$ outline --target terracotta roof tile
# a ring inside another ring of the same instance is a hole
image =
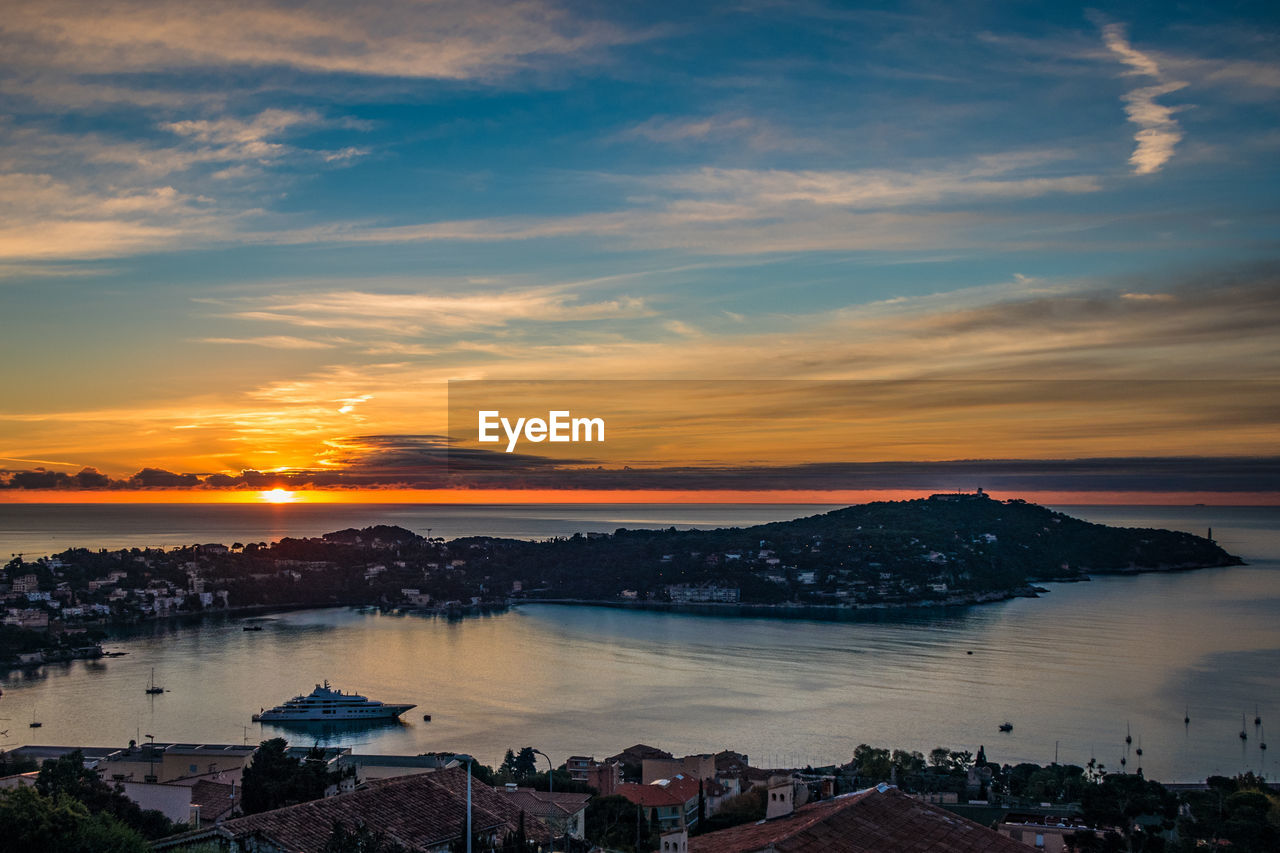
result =
[[[910,798],[897,789],[889,788],[882,792],[874,789],[802,806],[793,815],[766,822],[744,825],[690,839],[689,853],[750,853],[767,849],[781,853],[940,853],[1025,853],[1027,846],[939,807]]]
[[[465,834],[466,774],[461,768],[394,779],[353,792],[223,822],[221,832],[227,838],[243,838],[258,832],[289,853],[321,853],[337,820],[352,829],[361,822],[414,852]],[[516,830],[521,810],[503,795],[472,781],[472,830],[479,832]],[[525,831],[532,840],[549,841],[549,831],[535,820],[525,820]]]
[[[615,793],[624,797],[635,804],[648,807],[669,806],[685,806],[686,800],[658,785],[644,785],[632,783],[624,783],[617,786]]]
[[[213,822],[230,812],[234,805],[239,805],[241,789],[237,786],[201,779],[191,786],[191,805],[200,807],[201,824]],[[234,794],[234,804],[232,799]]]

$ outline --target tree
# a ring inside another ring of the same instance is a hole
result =
[[[695,830],[698,834],[715,831],[746,823],[753,823],[764,819],[767,807],[766,792],[762,787],[756,787],[747,792],[731,797],[723,802],[719,810],[699,823]]]
[[[536,756],[532,747],[526,746],[521,749],[518,755],[515,759],[514,766],[515,774],[518,779],[532,775],[537,772],[536,763]]]
[[[64,796],[83,804],[90,814],[104,814],[112,817],[150,839],[163,837],[174,832],[174,825],[160,811],[143,809],[124,794],[122,786],[108,784],[94,771],[84,766],[83,752],[76,750],[56,759],[45,760],[38,774],[35,787],[40,794],[53,799]]]
[[[102,812],[94,814],[81,802],[65,794],[46,796],[33,787],[21,786],[0,791],[0,827],[5,828],[0,835],[0,853],[146,853],[149,847],[141,835],[110,815]]]
[[[886,780],[891,776],[892,764],[889,749],[875,748],[865,744],[861,744],[855,748],[852,761],[855,771],[859,776],[872,781],[881,781]]]
[[[499,774],[515,778],[516,774],[516,756],[512,749],[508,749],[505,754],[504,758],[498,769]]]
[[[302,761],[287,754],[288,744],[284,738],[274,738],[262,742],[250,765],[245,768],[242,775],[242,808],[246,814],[252,814],[323,797],[327,787],[338,779],[338,775],[327,770],[324,751],[317,746],[313,747]]]
[[[597,797],[589,802],[585,817],[585,836],[588,841],[611,850],[630,852],[653,849],[654,843],[647,815],[643,815],[640,808],[618,794],[604,797]]]

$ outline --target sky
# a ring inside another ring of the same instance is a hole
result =
[[[1013,492],[1161,493],[1256,501],[1276,498],[1280,396],[1280,15],[1270,3],[834,3],[272,2],[3,2],[0,36],[0,499],[84,499],[176,489],[207,495],[270,488],[629,490],[890,489],[998,482]],[[513,461],[470,446],[448,466],[450,381],[614,381],[603,407],[652,413],[630,440],[565,463],[532,451]],[[737,391],[664,403],[664,382],[799,383],[742,401]],[[988,389],[973,429],[955,430],[955,388],[1014,381],[1012,394]],[[714,416],[694,431],[662,406],[689,414],[714,397]],[[653,384],[643,406],[620,380]]]

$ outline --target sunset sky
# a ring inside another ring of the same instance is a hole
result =
[[[442,494],[439,489],[676,489],[724,496],[755,489],[925,489],[996,482],[1007,493],[1070,490],[1280,500],[1280,15],[1273,4],[669,3],[441,2],[42,2],[4,3],[0,45],[0,500],[142,494],[330,486]],[[494,471],[482,453],[437,475],[449,432],[448,382],[472,380],[805,380],[789,391],[689,395],[667,409],[706,416],[667,419],[661,390],[597,400],[615,408],[630,399],[635,430],[604,457],[579,452],[570,471],[534,453]],[[1017,380],[1014,392],[959,406],[955,392],[977,380]]]

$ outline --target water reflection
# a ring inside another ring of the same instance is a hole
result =
[[[1099,579],[1089,583],[1052,585],[1049,595],[956,611],[886,614],[848,623],[704,617],[610,609],[539,606],[459,622],[338,609],[288,612],[253,621],[265,630],[245,633],[242,619],[212,618],[189,624],[137,626],[118,641],[127,656],[10,673],[1,680],[0,712],[28,743],[118,746],[146,731],[165,741],[241,743],[282,735],[298,745],[349,745],[365,752],[414,754],[448,749],[471,752],[492,765],[509,749],[534,744],[560,761],[572,754],[609,755],[640,741],[682,753],[730,748],[749,753],[755,763],[798,764],[847,759],[860,742],[928,751],[937,745],[975,751],[984,744],[993,760],[1049,762],[1058,743],[1061,760],[1083,765],[1093,756],[1113,768],[1126,756],[1127,724],[1147,775],[1169,781],[1202,779],[1210,773],[1274,772],[1254,735],[1240,743],[1241,712],[1267,720],[1280,711],[1280,563],[1275,528],[1249,527],[1244,534],[1215,519],[1218,540],[1252,537],[1251,567]],[[416,703],[416,718],[376,728],[319,730],[254,724],[250,716],[324,681],[382,701]],[[152,668],[169,693],[144,695]],[[34,711],[46,726],[27,732]],[[1015,728],[1004,735],[996,728],[1007,719]]]

